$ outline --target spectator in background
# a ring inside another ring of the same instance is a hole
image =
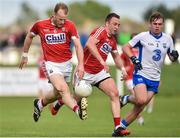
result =
[[[80,40],[83,47],[84,49],[86,44],[86,43],[88,39],[88,35],[85,33],[81,33],[80,36]]]

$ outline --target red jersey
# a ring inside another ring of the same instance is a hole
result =
[[[125,68],[128,75],[129,76],[125,79],[127,80],[131,80],[133,77],[134,68],[134,64],[133,64],[128,56],[124,53],[123,52],[120,56],[123,61],[123,64]],[[137,56],[138,54],[138,50],[136,49],[132,49],[133,55]]]
[[[79,38],[78,33],[76,29],[74,24],[69,20],[66,20],[64,25],[60,28],[57,28],[52,22],[50,17],[49,19],[36,22],[33,26],[30,31],[35,35],[39,35],[41,40],[41,45],[43,50],[44,58],[45,61],[60,62],[64,62],[70,59],[71,59],[72,55],[70,48],[71,38],[75,37],[78,38]]]
[[[95,38],[99,41],[96,46],[98,50],[98,51],[102,57],[105,62],[107,58],[107,57],[110,52],[117,51],[117,49],[116,40],[114,36],[108,36],[108,34],[106,30],[105,31],[105,27],[100,27],[96,29],[91,32],[90,36],[96,37]],[[96,57],[93,56],[88,49],[89,48],[85,48],[84,51],[84,67],[86,72],[93,74],[95,74],[99,72],[104,68],[96,58]]]

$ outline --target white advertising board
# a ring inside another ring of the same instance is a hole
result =
[[[21,70],[17,67],[2,67],[4,68],[0,68],[0,96],[36,96],[38,93],[38,69],[34,67],[32,68],[24,68]]]

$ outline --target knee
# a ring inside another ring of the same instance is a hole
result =
[[[112,100],[119,99],[119,95],[118,91],[113,91],[110,93],[110,97]]]
[[[147,98],[140,98],[136,100],[136,104],[140,106],[142,106],[146,104],[147,100]]]
[[[68,91],[68,86],[66,85],[59,85],[54,88],[56,88],[58,92],[62,93],[66,91]]]

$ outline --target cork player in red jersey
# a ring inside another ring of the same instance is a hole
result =
[[[62,3],[57,3],[55,7],[53,16],[47,19],[38,21],[34,24],[28,33],[25,39],[22,56],[19,67],[21,69],[27,64],[28,60],[28,52],[33,39],[36,35],[40,35],[41,44],[43,51],[44,58],[45,62],[44,61],[47,76],[54,88],[54,91],[45,97],[41,99],[34,99],[34,110],[33,117],[35,122],[37,122],[41,114],[43,107],[50,103],[54,101],[59,97],[62,97],[63,102],[79,116],[83,120],[79,106],[75,100],[71,96],[68,84],[70,81],[72,69],[72,65],[71,61],[72,55],[70,48],[71,39],[73,40],[75,47],[77,55],[78,63],[76,71],[81,80],[84,74],[83,55],[83,49],[81,45],[77,30],[73,22],[67,19],[68,12],[68,8],[66,4]]]

